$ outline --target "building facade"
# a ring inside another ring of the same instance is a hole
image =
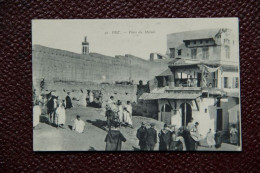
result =
[[[196,31],[185,33],[169,34],[167,38],[168,47],[172,61],[168,63],[168,69],[154,78],[153,83],[156,87],[149,93],[145,93],[139,97],[144,103],[148,107],[156,106],[157,118],[158,120],[177,127],[186,126],[192,118],[200,124],[200,133],[205,136],[209,129],[215,130],[229,131],[229,110],[233,103],[229,102],[228,93],[233,92],[239,92],[239,72],[238,55],[234,48],[236,43],[233,39],[231,30],[227,29],[211,29],[213,30]]]

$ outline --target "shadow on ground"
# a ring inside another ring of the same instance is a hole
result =
[[[41,115],[40,117],[40,121],[41,123],[45,123],[48,124],[48,119],[45,115]]]
[[[40,122],[43,123],[44,123],[56,128],[59,127],[57,125],[53,123],[49,123],[49,119],[45,116],[47,115],[41,115],[40,118]]]
[[[88,123],[90,123],[95,126],[105,131],[107,131],[107,129],[105,128],[107,124],[107,122],[105,121],[101,121],[103,120],[96,119],[95,121],[87,120]]]
[[[72,130],[72,125],[68,125],[69,129]]]

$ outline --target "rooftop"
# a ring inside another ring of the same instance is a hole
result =
[[[184,42],[182,41],[184,40],[188,40],[205,39],[214,38],[221,30],[225,30],[226,29],[216,28],[212,28],[214,29],[197,30],[193,31],[189,31],[176,33],[172,33],[167,35],[167,40],[171,47],[177,47]]]

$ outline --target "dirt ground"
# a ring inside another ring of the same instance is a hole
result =
[[[88,107],[78,107],[66,110],[66,124],[65,129],[57,128],[47,124],[47,115],[42,115],[40,119],[40,123],[33,131],[33,145],[34,151],[105,151],[105,144],[104,140],[107,134],[105,113],[104,109]],[[151,122],[156,123],[156,128],[158,132],[163,125],[163,123],[150,118],[143,117],[139,116],[133,116],[133,129],[129,127],[121,127],[120,131],[124,135],[127,140],[126,142],[122,144],[122,150],[128,151],[139,150],[138,141],[136,135],[136,131],[140,126],[140,122],[146,123],[148,128]],[[84,133],[80,134],[73,131],[71,129],[74,120],[77,114],[81,116],[81,118],[86,124],[85,128]],[[159,150],[158,149],[158,144],[155,149]]]
[[[66,110],[66,122],[65,129],[57,128],[47,124],[47,115],[41,115],[40,119],[40,123],[33,131],[33,147],[34,151],[105,151],[105,144],[104,140],[107,134],[106,123],[105,111],[104,109],[88,107],[73,107],[72,109]],[[133,129],[129,127],[121,127],[120,131],[125,137],[128,140],[122,144],[122,150],[127,151],[139,151],[138,141],[136,137],[136,133],[138,128],[140,127],[140,123],[143,122],[149,127],[149,124],[153,122],[155,123],[155,128],[157,132],[163,127],[163,123],[153,119],[145,117],[139,116],[133,116]],[[80,134],[76,132],[71,130],[72,125],[76,115],[80,115],[82,120],[86,123],[84,133]],[[228,144],[222,144],[222,147],[219,149],[203,147],[199,147],[198,150],[207,151],[237,151],[238,147]],[[158,142],[155,147],[155,151],[159,149]]]

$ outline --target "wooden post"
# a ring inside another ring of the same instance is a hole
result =
[[[186,127],[186,104],[188,103],[184,103],[184,127]]]

